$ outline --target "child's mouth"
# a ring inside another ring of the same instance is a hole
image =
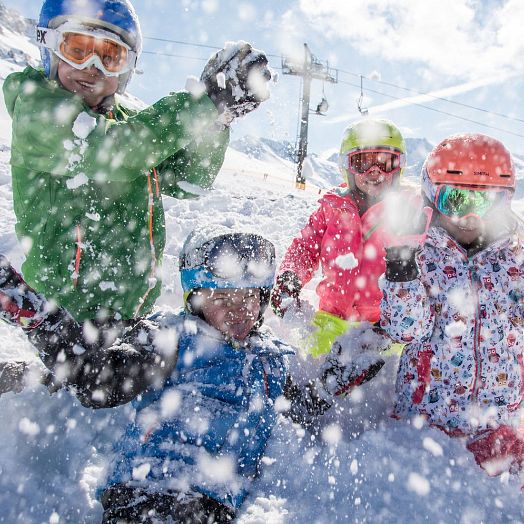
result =
[[[77,83],[81,86],[86,89],[93,89],[96,85],[95,83],[83,81],[78,80]]]

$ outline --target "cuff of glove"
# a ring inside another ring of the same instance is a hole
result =
[[[317,329],[311,335],[308,346],[308,351],[312,356],[316,358],[322,355],[330,352],[333,343],[337,337],[345,333],[348,327],[348,321],[324,311],[317,311],[312,321],[312,325]]]
[[[332,397],[342,397],[348,394],[355,388],[374,378],[386,362],[377,353],[369,353],[358,357],[346,365],[343,365],[335,359],[328,360],[320,381],[325,392]]]
[[[392,282],[405,282],[415,280],[419,275],[419,269],[416,260],[416,255],[419,249],[406,246],[397,246],[386,248],[386,270],[385,275],[386,279]]]

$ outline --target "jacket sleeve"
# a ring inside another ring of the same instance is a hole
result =
[[[77,396],[84,406],[95,408],[111,407],[126,403],[151,386],[161,385],[176,364],[177,348],[175,347],[170,351],[155,352],[155,335],[159,327],[151,321],[138,320],[131,326],[119,332],[115,326],[98,329],[89,324],[80,325],[61,307],[36,328],[30,331],[28,335],[31,342],[38,349],[41,360],[54,376],[53,380],[75,388]]]
[[[306,285],[311,279],[319,266],[321,249],[323,236],[326,230],[326,219],[322,205],[309,218],[307,225],[303,228],[298,236],[294,238],[291,244],[285,254],[279,269],[279,275],[288,270],[294,272],[300,279],[302,286]]]
[[[58,176],[85,177],[99,181],[123,181],[136,178],[187,147],[193,142],[213,143],[220,132],[216,125],[217,111],[210,99],[205,95],[197,99],[185,92],[170,95],[123,121],[117,121],[89,112],[79,98],[62,89],[41,81],[31,83],[31,89],[21,86],[13,108],[13,142],[11,163],[30,170],[51,173]]]
[[[222,166],[229,141],[229,127],[219,132],[204,136],[199,140],[194,140],[183,149],[168,158],[157,166],[162,193],[176,198],[192,198],[198,195],[198,189],[193,193],[191,186],[195,186],[206,189],[211,187],[218,173]]]
[[[381,318],[380,325],[394,342],[423,342],[431,337],[434,326],[434,316],[428,294],[420,279],[401,282],[392,282],[383,277],[378,281],[383,294],[380,308],[381,312]]]

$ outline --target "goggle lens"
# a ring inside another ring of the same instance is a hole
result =
[[[384,173],[390,174],[399,170],[401,166],[401,153],[397,151],[387,150],[366,150],[362,151],[357,151],[349,154],[349,170],[356,174],[366,174],[372,167],[376,166]]]
[[[508,190],[499,190],[489,189],[485,190],[467,189],[447,185],[443,185],[438,188],[435,200],[435,206],[437,210],[447,216],[454,217],[463,217],[472,214],[482,217],[494,208],[508,202],[510,197]]]
[[[98,56],[104,68],[111,73],[117,73],[121,71],[126,67],[128,58],[128,51],[126,47],[112,40],[75,32],[65,32],[62,36],[62,40],[59,46],[60,53],[69,61],[79,65],[83,64],[91,58],[95,54]]]

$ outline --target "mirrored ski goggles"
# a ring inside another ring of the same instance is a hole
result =
[[[136,53],[115,34],[98,28],[89,31],[90,28],[70,30],[66,28],[50,29],[38,27],[37,32],[37,42],[52,51],[62,60],[77,69],[81,70],[94,65],[107,76],[118,76],[133,69],[136,61]]]
[[[511,191],[506,189],[490,188],[483,188],[469,189],[448,185],[440,185],[437,190],[434,203],[436,209],[445,215],[451,217],[464,217],[474,215],[482,218],[490,211],[495,208],[508,204],[512,196]]]
[[[202,271],[218,280],[216,287],[270,287],[274,278],[275,266],[275,252],[274,245],[263,237],[253,234],[234,233],[217,237],[205,243],[193,253],[182,258],[180,262],[180,270],[194,269],[195,287],[199,287],[198,278],[206,278]]]
[[[376,148],[354,151],[348,154],[348,167],[349,171],[355,174],[367,174],[372,168],[376,166],[384,173],[389,174],[393,174],[399,171],[404,164],[404,155],[398,150],[391,148]]]

